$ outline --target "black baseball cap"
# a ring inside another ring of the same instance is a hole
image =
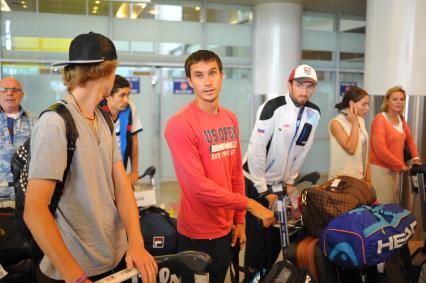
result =
[[[117,55],[115,47],[112,41],[108,38],[100,34],[92,32],[90,32],[86,34],[81,34],[74,38],[71,43],[69,49],[69,59],[68,61],[53,63],[52,66],[64,66],[72,64],[92,64],[102,62],[106,60],[117,60]]]

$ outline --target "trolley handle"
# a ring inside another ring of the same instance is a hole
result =
[[[155,261],[159,264],[167,262],[177,262],[181,263],[191,270],[197,273],[199,272],[203,272],[206,268],[212,261],[212,258],[207,254],[203,252],[197,251],[184,251],[176,254],[159,256],[154,257]],[[136,267],[131,268],[122,270],[104,278],[100,280],[96,281],[96,283],[117,283],[122,282],[136,276],[140,274]]]

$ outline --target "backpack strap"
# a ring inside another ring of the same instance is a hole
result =
[[[114,124],[112,120],[111,114],[104,109],[101,105],[98,105],[97,108],[99,109],[108,125],[111,133],[112,135],[114,132]]]
[[[61,196],[64,188],[64,186],[72,161],[76,146],[76,141],[79,135],[77,128],[70,112],[64,104],[65,102],[64,100],[63,103],[56,103],[48,107],[48,109],[44,111],[40,114],[40,118],[45,112],[53,111],[59,114],[63,119],[65,123],[67,143],[67,163],[66,167],[64,171],[63,178],[61,182],[57,182],[52,198],[50,202],[49,209],[53,216],[56,210]]]

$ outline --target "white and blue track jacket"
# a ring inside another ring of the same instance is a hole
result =
[[[308,101],[303,107],[297,107],[288,93],[266,101],[260,106],[257,113],[257,119],[251,135],[244,165],[244,175],[252,181],[259,193],[263,193],[267,191],[267,185],[272,185],[278,183],[292,184],[297,176],[301,166],[313,142],[314,134],[320,118],[320,110],[318,106]]]

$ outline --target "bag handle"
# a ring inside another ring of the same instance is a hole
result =
[[[165,210],[159,207],[155,206],[147,206],[149,207],[142,208],[140,211],[141,214],[143,214],[147,212],[148,211],[160,214],[164,216],[169,222],[170,220],[170,214]]]
[[[390,226],[395,227],[400,223],[401,219],[409,215],[410,213],[408,210],[404,209],[400,212],[392,212],[384,209],[384,203],[373,207],[365,205],[359,208],[369,211],[373,217],[375,217],[378,221],[375,223],[364,229],[364,233],[367,237],[378,230],[386,226]],[[384,216],[392,216],[392,220],[390,222],[386,220]]]

